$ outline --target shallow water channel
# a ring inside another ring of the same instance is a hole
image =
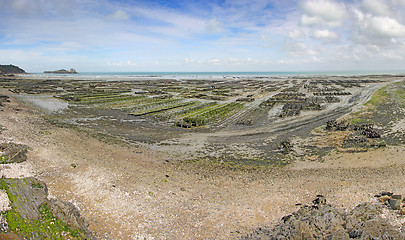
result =
[[[19,94],[14,96],[25,102],[47,113],[52,113],[60,111],[66,109],[70,105],[66,102],[62,100],[55,98],[51,95],[42,95],[44,94],[38,95]]]

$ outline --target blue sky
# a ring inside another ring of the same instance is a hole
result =
[[[100,0],[0,0],[0,64],[17,64],[31,73],[63,68],[74,68],[80,72],[95,71],[297,71],[388,70],[405,70],[405,0],[360,0],[344,1],[322,0],[225,0],[221,1],[209,0],[172,1]]]

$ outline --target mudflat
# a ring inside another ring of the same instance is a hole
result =
[[[349,209],[365,201],[375,201],[373,195],[381,191],[404,192],[404,150],[404,76],[357,76],[347,77],[273,79],[201,80],[147,80],[134,82],[126,81],[86,81],[15,78],[2,80],[0,95],[10,96],[10,102],[4,104],[0,113],[0,141],[25,144],[31,148],[26,162],[19,164],[6,164],[0,166],[3,177],[24,177],[35,176],[46,183],[51,196],[75,204],[97,237],[111,239],[231,239],[245,236],[258,227],[274,225],[280,218],[298,209],[297,203],[308,203],[318,194],[324,195],[330,203]],[[49,109],[45,103],[47,98],[59,102],[60,109]]]

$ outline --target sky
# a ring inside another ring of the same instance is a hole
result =
[[[151,0],[0,0],[0,64],[12,64],[17,65],[29,72],[40,72],[50,70],[75,68],[78,72],[123,72],[180,71],[184,72],[225,71],[239,72],[246,71],[263,71],[268,72],[291,71],[345,71],[368,70],[405,70],[405,0],[348,0],[344,1],[322,0],[177,0],[169,1]]]

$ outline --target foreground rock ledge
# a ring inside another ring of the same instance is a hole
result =
[[[6,191],[10,204],[8,211],[4,212],[0,212],[0,239],[94,239],[87,227],[86,222],[80,217],[80,213],[73,204],[53,199],[47,199],[48,191],[45,183],[34,178],[13,179],[7,178],[0,178],[0,190]]]
[[[364,203],[357,206],[349,212],[343,209],[329,205],[323,197],[314,200],[314,205],[301,207],[299,210],[290,215],[283,217],[281,222],[273,228],[262,227],[242,239],[337,239],[405,239],[405,226],[403,216],[397,216],[397,212],[389,209],[385,206],[379,203]]]

